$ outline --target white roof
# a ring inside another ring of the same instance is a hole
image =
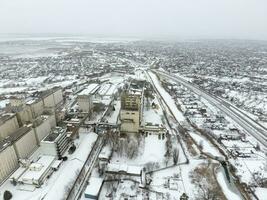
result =
[[[55,160],[55,156],[53,156],[43,155],[36,163],[32,163],[29,168],[30,169],[27,169],[25,173],[19,178],[19,181],[23,181],[22,182],[30,180],[37,181],[39,180],[51,165],[54,161]]]
[[[79,93],[79,95],[88,95],[94,93],[99,87],[99,85],[95,83],[88,85],[88,87],[84,89],[84,90]]]
[[[106,94],[108,96],[110,96],[115,93],[116,89],[117,89],[117,85],[112,85],[109,89]]]
[[[111,86],[111,84],[103,84],[98,92],[100,95],[105,95],[108,91]]]
[[[142,170],[142,167],[138,166],[129,165],[125,164],[119,164],[109,163],[107,167],[107,171],[112,172],[125,172],[129,174],[131,174],[140,175]]]
[[[51,167],[56,169],[57,168],[59,167],[62,162],[62,160],[56,160],[52,165]]]
[[[85,191],[85,194],[94,195],[92,196],[97,196],[99,192],[103,182],[103,179],[102,178],[92,177],[91,177],[89,181],[89,183]]]

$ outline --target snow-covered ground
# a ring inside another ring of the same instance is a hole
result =
[[[183,115],[178,109],[173,98],[170,95],[170,94],[163,89],[160,82],[159,81],[157,77],[154,73],[150,72],[148,72],[150,77],[151,77],[152,81],[154,82],[155,86],[161,95],[165,100],[167,104],[172,111],[173,114],[177,121],[185,121],[185,117]]]
[[[229,183],[226,177],[222,168],[220,168],[217,173],[217,180],[219,184],[222,189],[223,192],[227,199],[236,200],[242,200],[242,198],[240,194],[236,188],[235,187],[233,183]]]
[[[198,145],[202,146],[204,154],[205,153],[206,153],[210,154],[214,156],[220,157],[222,156],[221,154],[216,147],[211,144],[213,143],[211,143],[204,137],[198,134],[191,131],[189,133],[191,137],[195,140]]]
[[[112,161],[110,162],[125,164],[129,164],[143,166],[147,163],[152,162],[156,162],[161,163],[164,159],[165,149],[165,145],[166,139],[162,140],[159,139],[158,136],[153,134],[154,135],[148,135],[147,137],[143,137],[137,150],[138,151],[138,155],[135,159],[130,159],[124,156],[120,156],[116,154],[112,157]]]

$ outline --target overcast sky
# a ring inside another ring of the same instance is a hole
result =
[[[267,40],[267,0],[0,0],[0,33],[52,33],[81,34],[115,36],[156,37],[189,38],[198,38],[257,39],[262,39]]]

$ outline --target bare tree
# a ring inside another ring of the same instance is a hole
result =
[[[197,199],[202,200],[217,200],[224,199],[224,196],[214,177],[213,172],[213,168],[209,166],[211,165],[209,164],[202,164],[196,168],[192,171],[190,175],[192,183],[196,185],[198,191],[198,195]]]
[[[172,145],[171,138],[170,134],[166,134],[166,138],[167,138],[165,145],[166,148],[166,152],[164,156],[167,158],[170,158],[171,154]]]

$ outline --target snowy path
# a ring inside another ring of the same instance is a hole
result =
[[[185,121],[185,117],[183,115],[178,109],[173,98],[170,95],[170,94],[163,89],[157,77],[154,73],[150,72],[148,72],[148,74],[151,78],[156,88],[164,100],[171,110],[175,118],[178,122],[183,121]]]
[[[217,180],[223,192],[227,199],[236,200],[242,200],[242,199],[237,189],[236,188],[233,183],[230,185],[227,180],[224,173],[222,168],[220,168],[217,173],[216,176],[217,174]]]

